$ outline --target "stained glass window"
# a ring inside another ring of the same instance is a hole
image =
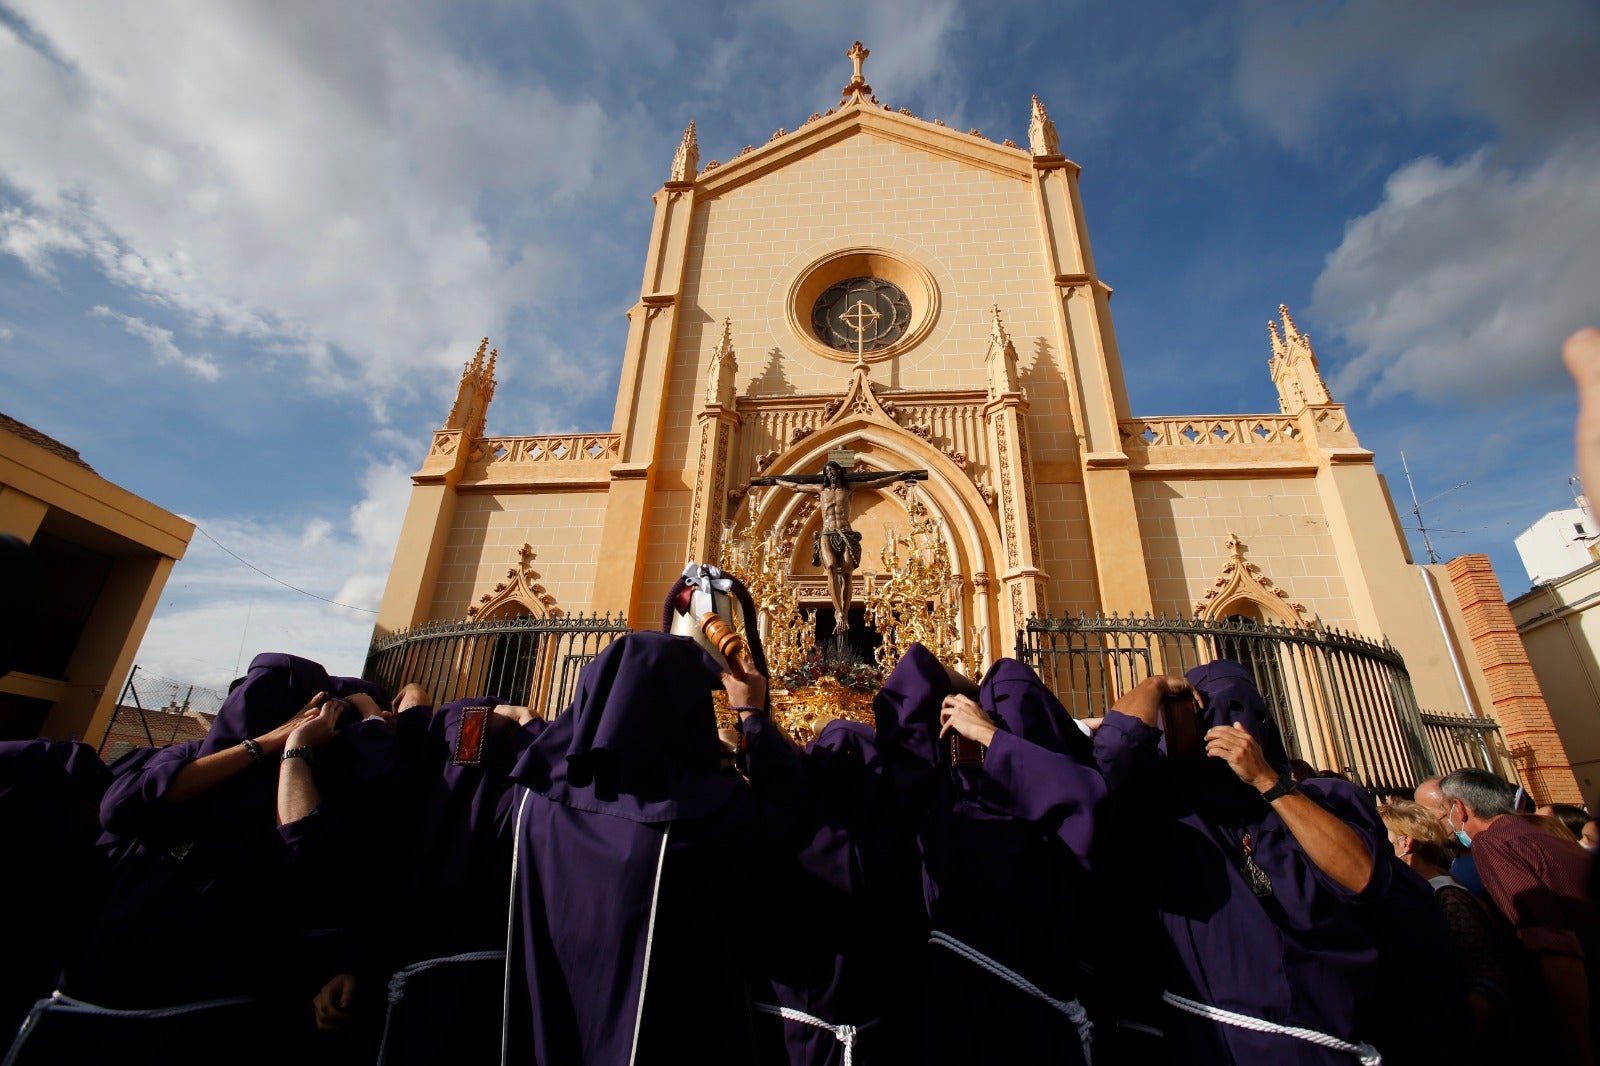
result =
[[[861,350],[865,352],[879,351],[890,346],[903,337],[911,321],[911,308],[905,293],[893,283],[875,277],[857,277],[844,280],[832,286],[817,299],[812,312],[812,326],[817,337],[836,350],[853,353],[858,350],[858,326]]]

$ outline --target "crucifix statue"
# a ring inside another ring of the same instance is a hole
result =
[[[838,462],[828,461],[819,475],[761,477],[752,479],[751,484],[764,486],[777,485],[798,493],[818,497],[822,518],[822,530],[814,536],[813,565],[823,567],[829,575],[830,595],[835,611],[835,637],[848,633],[852,575],[860,565],[862,536],[851,527],[850,501],[855,489],[884,487],[895,482],[927,480],[927,470],[846,473]]]

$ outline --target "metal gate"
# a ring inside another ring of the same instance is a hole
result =
[[[1223,658],[1240,662],[1254,677],[1281,730],[1289,754],[1323,770],[1336,770],[1376,795],[1408,795],[1417,782],[1438,772],[1439,761],[1429,740],[1402,657],[1391,646],[1325,627],[1291,627],[1250,621],[1080,615],[1076,617],[1031,618],[1017,636],[1017,657],[1035,667],[1075,717],[1102,716],[1120,694],[1153,673],[1181,674],[1195,666]]]
[[[422,685],[438,705],[468,696],[496,695],[511,703],[529,706],[539,717],[552,718],[567,706],[575,691],[579,670],[615,638],[630,631],[624,618],[608,616],[523,617],[477,622],[431,623],[394,633],[372,644],[363,675],[394,692],[409,681]]]

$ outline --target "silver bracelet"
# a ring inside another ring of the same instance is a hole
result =
[[[311,763],[314,749],[308,746],[302,746],[285,750],[280,757],[281,761],[287,762],[292,759],[301,758]]]

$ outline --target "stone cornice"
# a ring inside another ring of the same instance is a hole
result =
[[[702,198],[720,195],[811,153],[862,132],[1021,181],[1034,181],[1034,161],[1025,150],[996,145],[986,139],[892,111],[882,105],[856,104],[808,122],[795,131],[777,135],[766,143],[702,173],[697,182],[697,195]]]

